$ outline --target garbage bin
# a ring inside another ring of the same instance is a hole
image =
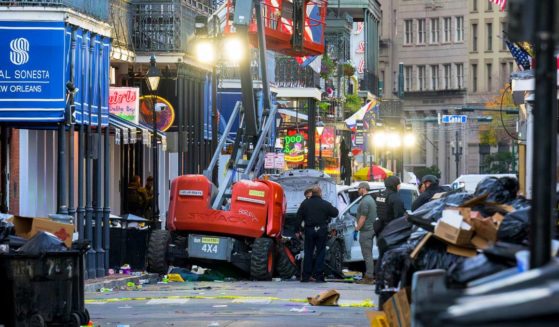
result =
[[[0,255],[0,278],[5,286],[0,297],[0,325],[11,326],[44,326],[48,325],[73,326],[87,325],[89,321],[89,315],[84,305],[83,282],[83,256],[81,252],[73,250],[65,252],[49,252],[38,255],[17,254],[8,254]]]

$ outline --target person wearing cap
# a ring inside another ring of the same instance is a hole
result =
[[[358,194],[363,197],[357,209],[357,221],[355,230],[359,232],[359,242],[361,250],[366,266],[366,271],[362,283],[371,284],[374,282],[374,263],[372,251],[373,251],[374,227],[373,228],[374,222],[377,218],[377,206],[375,201],[372,196],[368,194],[370,187],[368,182],[361,182],[358,187]]]
[[[438,193],[445,192],[445,189],[439,186],[439,181],[437,177],[433,175],[426,175],[422,177],[420,189],[424,189],[420,196],[413,202],[411,207],[412,211],[416,210],[432,199],[434,195]]]

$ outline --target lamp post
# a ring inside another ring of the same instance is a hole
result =
[[[322,135],[325,127],[323,122],[319,121],[316,125],[316,131],[319,137],[319,170],[323,171],[322,170],[324,169],[323,165],[322,154]]]
[[[456,137],[455,142],[451,142],[452,151],[452,155],[456,156],[455,157],[456,171],[456,175],[457,179],[460,175],[459,170],[459,165],[461,156],[463,153],[462,145],[460,141],[459,140],[459,131],[456,131]]]
[[[153,192],[152,215],[152,219],[156,225],[159,220],[158,193],[158,151],[157,130],[156,107],[157,95],[156,95],[161,77],[160,70],[156,66],[156,59],[153,54],[150,59],[150,67],[146,75],[146,83],[152,95],[153,117],[153,142],[152,146],[153,156]]]

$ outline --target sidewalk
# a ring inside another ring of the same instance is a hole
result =
[[[117,274],[106,276],[102,278],[90,279],[85,280],[84,285],[84,292],[96,292],[103,288],[107,288],[109,289],[125,287],[127,283],[131,282],[135,284],[142,283],[140,284],[157,283],[159,280],[159,275],[154,273],[144,273],[143,275],[137,276],[121,274]]]

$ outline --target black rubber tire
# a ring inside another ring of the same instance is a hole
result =
[[[75,312],[71,315],[71,320],[70,326],[73,327],[78,327],[82,326],[81,319],[82,321],[81,315]]]
[[[257,238],[253,243],[252,248],[250,268],[250,276],[252,280],[264,281],[271,280],[273,276],[274,269],[275,253],[275,249],[274,240],[269,238]]]
[[[327,276],[337,278],[343,278],[343,247],[340,241],[336,239],[330,244],[328,251],[329,253],[325,271]]]
[[[169,231],[165,230],[154,230],[151,234],[148,247],[147,255],[148,267],[148,271],[153,273],[157,273],[162,275],[167,274],[169,266],[169,262],[167,253],[167,249],[169,244],[171,240],[171,235]]]
[[[32,327],[44,327],[46,326],[44,318],[40,315],[38,314],[36,314],[32,316],[29,321],[29,326]]]
[[[280,278],[285,279],[290,279],[294,276],[298,276],[300,270],[296,262],[295,263],[291,261],[289,256],[286,251],[291,251],[286,247],[282,245],[278,247],[276,266],[276,270]]]

